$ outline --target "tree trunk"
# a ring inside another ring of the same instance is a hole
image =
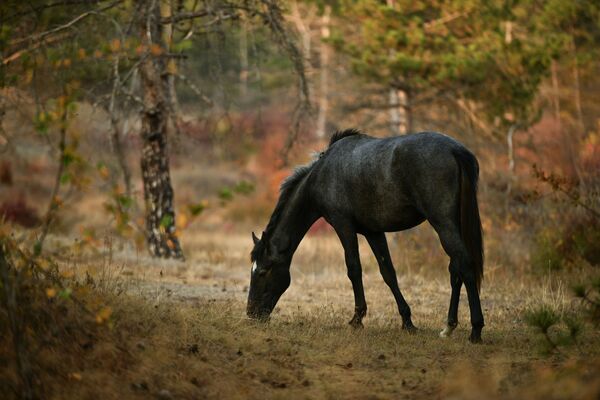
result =
[[[396,135],[409,133],[412,129],[412,120],[408,102],[409,97],[407,91],[398,89],[394,87],[390,87],[389,92],[390,130],[391,128],[392,134]]]
[[[328,74],[330,53],[329,44],[324,42],[330,37],[330,25],[331,6],[326,5],[321,20],[321,33],[320,56],[320,79],[319,102],[319,107],[317,123],[317,129],[316,133],[318,138],[323,138],[326,133],[327,113],[329,108],[328,95],[329,78]]]
[[[302,46],[302,50],[303,58],[305,63],[310,65],[311,53],[311,34],[310,29],[304,21],[300,13],[297,1],[293,1],[292,6],[292,11],[291,18],[301,36]],[[307,7],[312,7],[312,5],[308,3]],[[330,6],[326,6],[326,10],[328,7],[330,10]],[[310,15],[308,19],[310,20]]]
[[[246,100],[248,93],[249,60],[248,57],[248,29],[247,22],[244,20],[240,25],[239,49],[240,51],[240,93],[243,99]]]
[[[146,236],[150,254],[157,257],[184,259],[183,255],[176,233],[173,200],[173,191],[170,180],[169,161],[167,143],[167,124],[169,117],[169,111],[168,76],[164,59],[160,57],[165,50],[160,22],[160,6],[155,3],[151,4],[143,0],[139,0],[145,13],[140,22],[141,36],[146,53],[140,66],[141,83],[143,94],[143,108],[141,117],[142,123],[141,134],[143,142],[141,165],[146,211]]]

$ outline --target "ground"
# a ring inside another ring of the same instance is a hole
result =
[[[307,237],[300,246],[292,265],[292,283],[267,324],[247,320],[245,310],[250,270],[249,253],[252,240],[249,233],[214,230],[197,232],[184,240],[187,262],[159,261],[111,245],[97,257],[63,266],[81,276],[87,272],[113,311],[103,333],[91,346],[82,346],[79,357],[67,363],[72,371],[46,387],[57,398],[95,398],[100,394],[107,398],[223,398],[346,398],[357,399],[420,398],[597,398],[600,393],[600,351],[598,330],[588,325],[577,345],[548,354],[542,351],[543,338],[524,322],[524,312],[534,304],[549,303],[558,311],[574,306],[567,279],[560,276],[517,275],[489,262],[482,288],[482,303],[486,319],[481,346],[468,343],[469,325],[467,299],[463,288],[458,327],[450,339],[437,336],[444,325],[450,293],[445,255],[429,248],[429,256],[409,257],[403,253],[402,237],[389,236],[402,290],[411,307],[418,332],[412,335],[400,330],[401,322],[391,293],[381,278],[373,257],[363,239],[361,245],[368,313],[362,330],[348,326],[354,307],[351,286],[346,276],[342,250],[335,237],[327,233]]]

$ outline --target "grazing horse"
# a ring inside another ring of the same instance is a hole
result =
[[[450,258],[449,266],[451,294],[447,325],[439,336],[449,336],[456,327],[460,292],[463,282],[467,291],[472,329],[470,336],[470,342],[480,342],[484,321],[479,298],[479,289],[483,274],[483,241],[476,194],[479,168],[476,157],[459,142],[441,133],[427,132],[388,138],[373,138],[354,129],[335,132],[328,146],[311,164],[299,168],[282,183],[279,199],[268,224],[259,240],[252,232],[254,247],[251,253],[252,268],[247,310],[248,317],[266,320],[290,283],[290,265],[294,252],[310,227],[318,218],[323,217],[335,230],[343,246],[348,276],[352,284],[355,302],[355,313],[349,324],[359,328],[367,311],[363,287],[357,233],[365,236],[377,260],[382,277],[393,293],[402,321],[402,328],[412,332],[416,329],[411,320],[411,311],[398,286],[396,274],[389,252],[385,233],[410,229],[428,220],[438,234],[443,248]]]

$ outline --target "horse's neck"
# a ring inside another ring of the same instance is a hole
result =
[[[283,241],[287,241],[286,246],[288,250],[293,254],[308,230],[319,217],[318,213],[310,205],[309,195],[305,189],[305,185],[301,184],[296,190],[297,190],[286,205],[278,222],[274,231],[274,238],[279,237]]]

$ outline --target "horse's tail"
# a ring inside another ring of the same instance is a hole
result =
[[[477,198],[477,187],[479,171],[479,167],[477,159],[472,153],[465,149],[461,149],[453,153],[461,170],[460,193],[460,222],[461,236],[466,247],[471,259],[471,264],[475,278],[478,290],[479,290],[483,276],[484,252],[482,230]]]

